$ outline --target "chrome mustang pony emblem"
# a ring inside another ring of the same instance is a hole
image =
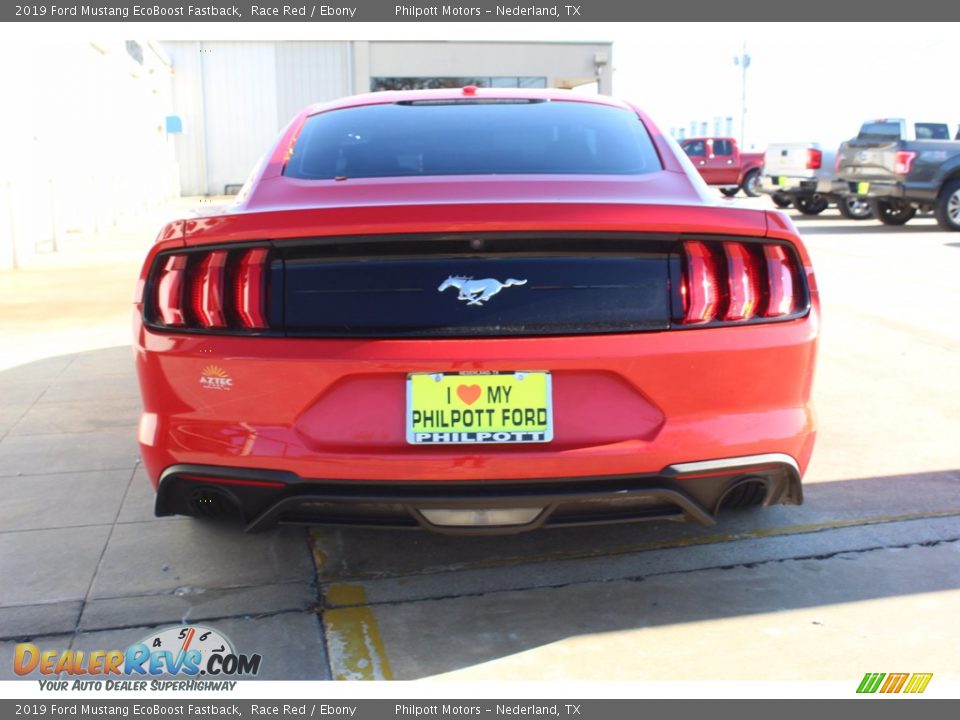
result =
[[[459,289],[458,300],[465,301],[470,305],[481,306],[504,288],[526,284],[528,280],[509,278],[503,282],[490,278],[476,280],[471,277],[459,276],[450,276],[437,288],[441,293],[451,286]]]

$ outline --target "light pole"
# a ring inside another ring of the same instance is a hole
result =
[[[740,143],[741,149],[745,150],[745,130],[746,102],[746,82],[747,70],[751,62],[751,58],[746,51],[746,45],[744,41],[742,54],[734,58],[734,65],[741,67],[741,103],[740,126]]]

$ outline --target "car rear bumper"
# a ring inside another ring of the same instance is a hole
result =
[[[765,194],[806,195],[817,193],[823,195],[840,195],[848,191],[846,184],[829,178],[778,176],[763,175],[760,181],[759,190]]]
[[[799,504],[802,500],[799,469],[794,459],[781,453],[668,466],[657,473],[645,475],[498,481],[481,483],[349,482],[299,478],[289,473],[204,466],[178,465],[166,469],[159,484],[156,505],[157,516],[177,514],[239,517],[252,532],[282,524],[311,524],[394,529],[423,529],[450,534],[475,534],[523,532],[545,526],[556,527],[649,520],[689,520],[710,526],[728,494],[745,485],[756,485],[764,504],[782,503]]]
[[[708,494],[687,492],[689,479],[666,471],[680,464],[779,453],[791,459],[798,481],[811,456],[815,433],[811,396],[818,318],[815,292],[811,309],[803,318],[778,323],[629,334],[465,340],[358,340],[169,335],[145,329],[135,313],[135,355],[144,408],[138,432],[145,471],[156,487],[181,466],[212,468],[222,477],[269,479],[277,472],[302,495],[322,494],[333,485],[407,493],[410,487],[452,488],[463,483],[482,494],[496,483],[577,483],[588,496],[594,483],[605,498],[610,478],[641,480],[653,489],[681,491],[694,498],[701,511],[684,508],[680,514],[702,520],[715,512],[717,501],[736,478],[717,476]],[[550,370],[553,382],[554,434],[552,442],[511,445],[408,445],[405,430],[405,385],[408,372]],[[260,506],[243,505],[244,519],[255,527],[268,523],[267,511],[287,495]],[[184,501],[157,500],[160,512],[184,512]],[[799,497],[799,493],[773,493],[771,503]],[[611,491],[619,494],[643,486],[628,483]]]
[[[929,204],[936,201],[939,189],[936,184],[928,183],[910,183],[864,180],[844,181],[844,191],[846,195],[868,198],[898,200],[923,204]]]

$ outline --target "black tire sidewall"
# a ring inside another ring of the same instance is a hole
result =
[[[951,231],[960,231],[960,224],[955,223],[949,216],[948,207],[950,198],[960,190],[960,178],[956,178],[947,182],[943,187],[938,197],[935,207],[935,216],[939,226],[944,230]]]

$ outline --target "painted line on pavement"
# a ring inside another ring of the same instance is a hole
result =
[[[359,584],[332,584],[325,589],[325,599],[329,605],[344,606],[324,611],[323,616],[331,668],[335,680],[392,680],[393,676],[373,610],[366,604],[365,590]]]

